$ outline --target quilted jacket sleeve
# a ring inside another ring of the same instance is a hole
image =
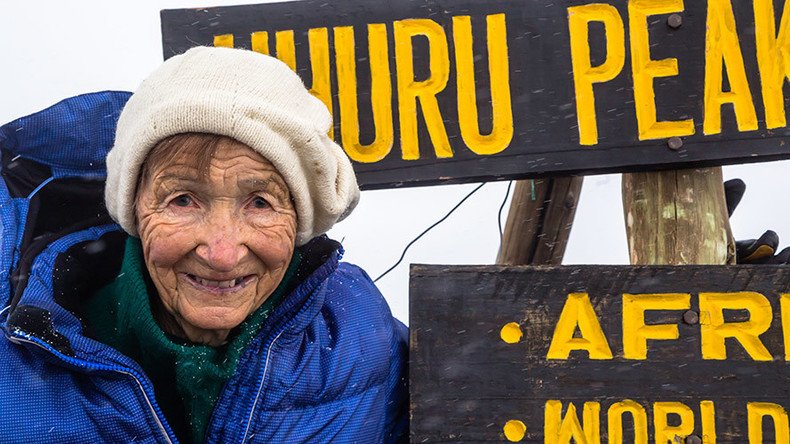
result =
[[[401,322],[393,317],[385,299],[368,275],[363,269],[351,264],[344,263],[340,266],[359,278],[358,284],[362,287],[361,293],[378,307],[372,311],[376,313],[373,317],[383,324],[389,332],[389,371],[385,385],[386,399],[384,426],[379,442],[384,443],[407,443],[409,438],[409,417],[408,364],[408,347],[409,335],[408,328]]]
[[[388,383],[388,415],[384,438],[384,442],[391,443],[408,443],[409,425],[408,409],[409,403],[408,380],[408,330],[406,326],[393,317],[393,332],[396,339],[393,349],[392,369]]]

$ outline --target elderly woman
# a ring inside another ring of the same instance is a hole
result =
[[[100,224],[102,208],[42,212],[63,199],[75,179],[62,177],[63,163],[18,146],[39,122],[52,122],[49,118],[30,119],[4,132],[4,179],[9,192],[8,205],[18,205],[14,193],[44,163],[52,177],[18,193],[28,200],[24,232],[3,239],[3,249],[20,251],[2,265],[11,275],[4,330],[9,341],[0,341],[0,356],[6,364],[0,376],[1,441],[50,442],[390,442],[406,439],[406,328],[393,318],[381,295],[361,268],[338,262],[343,248],[323,234],[351,212],[360,196],[353,171],[341,148],[326,136],[332,122],[328,112],[286,65],[272,58],[244,50],[199,47],[165,61],[129,99],[118,120],[114,144],[107,157],[106,209],[117,224]],[[67,107],[83,107],[99,120],[112,115],[112,105],[89,96]],[[85,216],[68,227],[39,227],[40,223],[58,226],[48,218],[73,218],[74,211]],[[12,234],[4,217],[4,236]]]

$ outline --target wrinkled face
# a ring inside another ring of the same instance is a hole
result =
[[[280,283],[294,252],[296,216],[285,181],[271,163],[245,145],[229,138],[222,138],[209,163],[207,171],[200,172],[194,153],[185,152],[149,168],[138,189],[136,203],[138,232],[142,242],[146,266],[159,294],[162,306],[179,328],[168,333],[181,334],[193,342],[215,345],[223,344],[229,331],[238,325],[267,299]]]

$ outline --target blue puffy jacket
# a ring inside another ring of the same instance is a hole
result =
[[[90,338],[78,314],[85,298],[114,279],[120,266],[125,235],[109,220],[102,202],[105,156],[113,141],[115,122],[129,93],[107,92],[77,96],[0,128],[2,159],[0,190],[0,294],[3,333],[0,344],[0,442],[173,442],[177,441],[157,405],[151,383],[135,361]],[[391,316],[388,306],[365,272],[352,265],[338,262],[343,251],[332,248],[324,251],[320,265],[275,310],[240,359],[236,373],[225,385],[209,424],[205,442],[302,442],[373,443],[405,440],[407,435],[406,328]]]

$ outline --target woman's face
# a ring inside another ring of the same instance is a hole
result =
[[[179,327],[170,334],[181,334],[193,342],[215,345],[223,344],[230,330],[238,325],[267,299],[280,283],[292,257],[295,242],[296,216],[285,181],[272,164],[244,144],[229,138],[222,138],[210,161],[207,171],[199,171],[195,154],[187,151],[150,168],[139,187],[136,202],[138,232],[142,242],[146,266],[159,294],[163,307]]]

